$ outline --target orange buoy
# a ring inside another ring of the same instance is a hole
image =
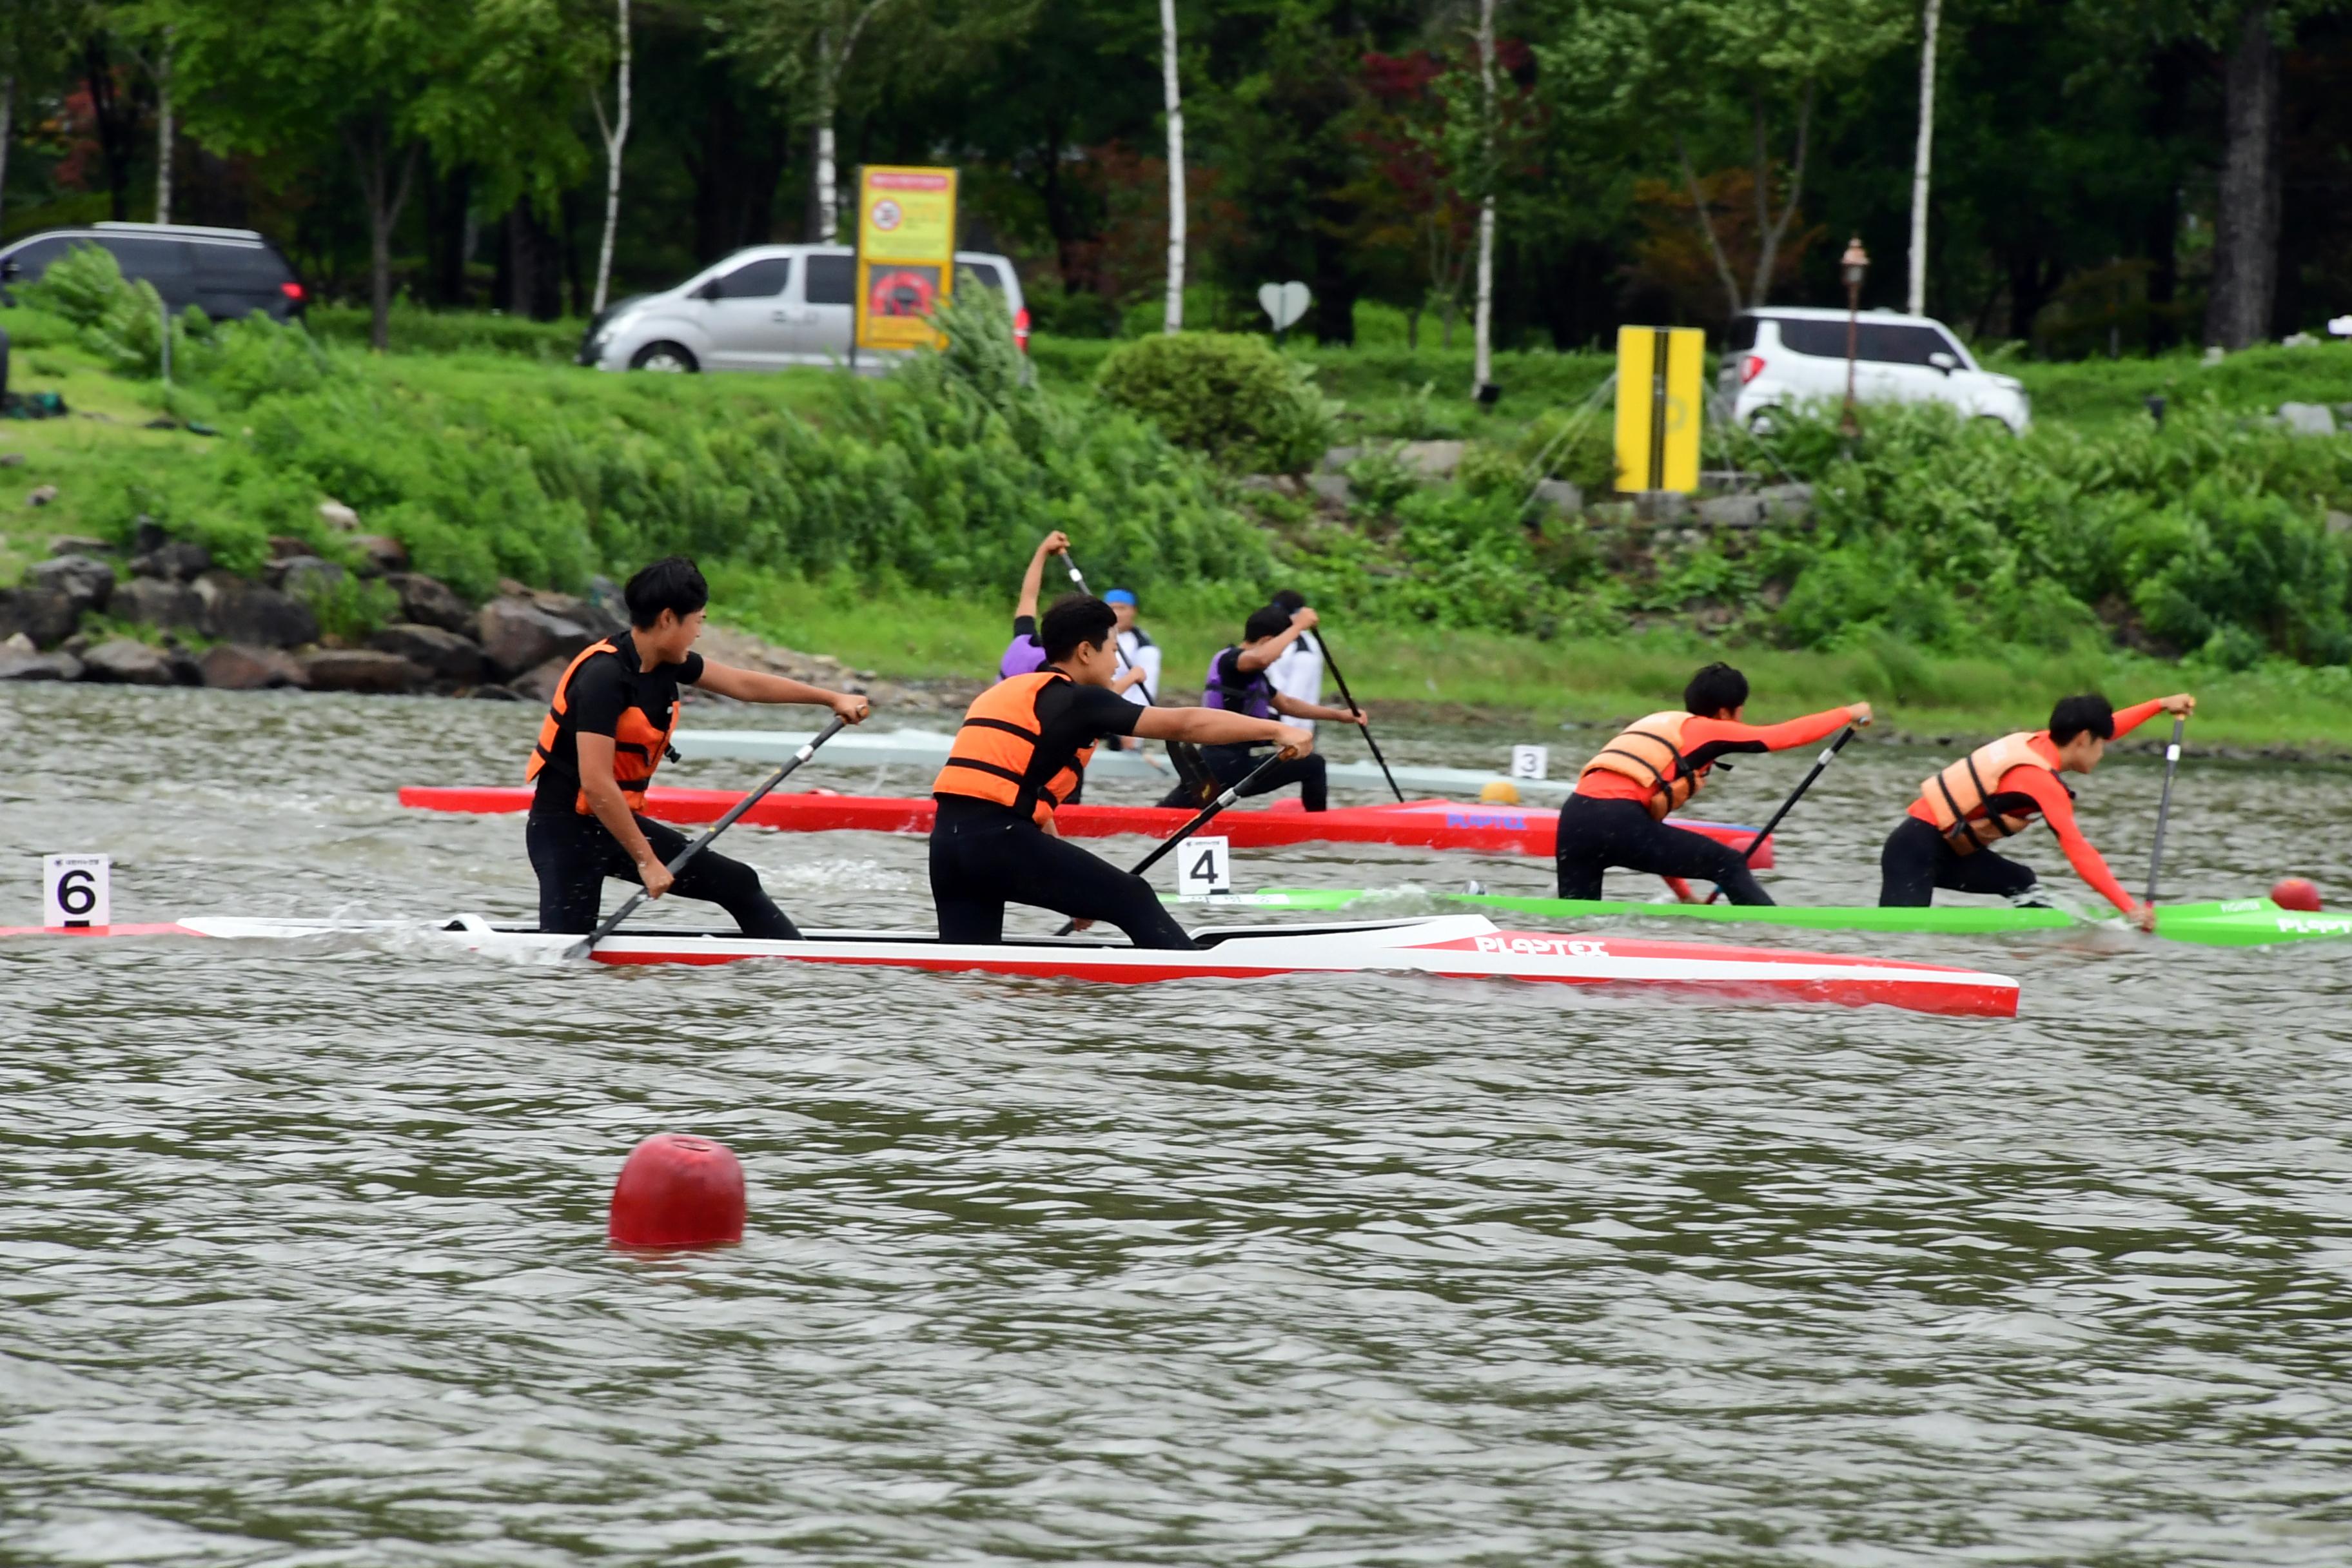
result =
[[[1481,788],[1480,800],[1482,804],[1497,805],[1517,805],[1521,803],[1521,795],[1515,784],[1510,779],[1497,778],[1487,781]]]
[[[742,1167],[731,1151],[717,1141],[688,1135],[662,1132],[645,1139],[630,1154],[616,1182],[611,1202],[607,1237],[615,1245],[646,1247],[685,1247],[740,1242],[748,1212]]]
[[[2308,879],[2298,878],[2285,878],[2274,884],[2270,892],[2270,900],[2281,909],[2306,912],[2317,912],[2323,910],[2320,892],[2315,884]]]

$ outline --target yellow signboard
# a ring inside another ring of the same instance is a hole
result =
[[[935,308],[953,296],[958,171],[948,168],[868,166],[860,171],[855,344],[861,349],[887,350],[942,346],[928,318]]]
[[[1616,487],[1620,491],[1695,491],[1698,487],[1704,346],[1701,330],[1625,326],[1619,329],[1615,420]]]

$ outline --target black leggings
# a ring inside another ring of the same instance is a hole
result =
[[[962,944],[1003,942],[1005,906],[1016,902],[1047,909],[1071,918],[1107,921],[1122,930],[1138,948],[1190,950],[1197,946],[1157,899],[1149,882],[1045,831],[1004,807],[970,797],[941,795],[929,846],[929,873],[941,942]]]
[[[1882,907],[1929,907],[1936,889],[2017,899],[2037,890],[2038,876],[2032,868],[1983,847],[1964,856],[1955,851],[1934,825],[1907,815],[1887,837],[1881,854],[1882,887],[1879,902]]]
[[[1293,784],[1300,784],[1302,804],[1307,812],[1322,812],[1328,808],[1327,762],[1320,753],[1312,753],[1276,764],[1241,794],[1244,798],[1267,794]],[[1200,753],[1221,789],[1239,784],[1272,753],[1243,746],[1204,746]],[[1160,803],[1160,806],[1197,807],[1201,804],[1181,784]]]
[[[540,884],[540,930],[550,932],[589,933],[598,925],[604,879],[612,878],[642,884],[635,867],[616,839],[594,816],[560,810],[532,812],[527,822],[526,845]],[[795,941],[802,935],[793,923],[765,894],[756,872],[750,867],[707,849],[698,854],[677,877],[671,892],[677,896],[717,903],[726,910],[746,937]],[[639,815],[634,818],[656,854],[667,864],[685,847],[688,838],[674,828]]]
[[[1761,889],[1741,851],[1707,837],[1651,817],[1644,805],[1634,801],[1571,795],[1559,813],[1556,858],[1559,898],[1601,900],[1604,870],[1614,868],[1717,883],[1732,904],[1769,906],[1774,900]]]

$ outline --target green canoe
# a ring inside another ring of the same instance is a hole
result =
[[[2053,909],[1992,907],[1907,908],[1698,905],[1451,893],[1402,888],[1386,893],[1363,889],[1270,889],[1257,893],[1199,896],[1181,901],[1329,912],[1380,896],[1432,898],[1526,916],[1557,919],[1657,918],[1662,920],[1873,932],[1990,935],[2074,929],[2126,930],[2115,916],[2093,919]],[[2250,946],[2313,940],[2352,938],[2352,915],[2284,910],[2265,898],[2161,906],[2156,934],[2166,939],[2213,946]]]

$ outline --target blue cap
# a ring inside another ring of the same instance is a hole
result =
[[[1107,604],[1133,605],[1137,604],[1136,596],[1132,591],[1123,588],[1115,588],[1108,591],[1104,595],[1104,600]]]

